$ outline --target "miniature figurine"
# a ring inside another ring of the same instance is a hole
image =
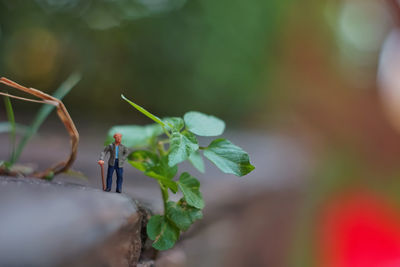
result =
[[[113,137],[116,141],[106,146],[100,156],[98,163],[102,169],[103,186],[103,190],[109,192],[111,191],[112,183],[112,177],[115,169],[117,176],[117,181],[116,192],[120,194],[122,190],[123,174],[123,165],[127,157],[131,152],[131,150],[121,144],[122,134],[120,133],[115,133]],[[104,189],[104,179],[103,172],[104,158],[107,153],[110,153],[108,164],[107,181],[107,185]]]

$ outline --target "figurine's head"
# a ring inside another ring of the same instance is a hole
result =
[[[121,143],[122,135],[121,133],[116,133],[113,135],[113,139],[114,138],[116,143],[119,144],[117,143]]]

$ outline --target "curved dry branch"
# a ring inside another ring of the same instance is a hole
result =
[[[38,100],[23,98],[17,96],[11,95],[7,95],[10,97],[20,99],[25,101],[40,102],[56,106],[57,110],[57,114],[60,119],[64,125],[67,131],[70,136],[71,146],[71,152],[69,156],[66,161],[59,162],[56,165],[41,172],[36,172],[33,174],[35,177],[42,178],[46,177],[49,173],[54,173],[54,175],[59,173],[64,172],[70,168],[76,158],[79,139],[79,134],[74,124],[74,123],[62,101],[39,90],[32,88],[28,88],[18,84],[6,78],[0,77],[0,83],[1,83],[42,99],[42,101]]]

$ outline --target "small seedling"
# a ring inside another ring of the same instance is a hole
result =
[[[225,123],[216,117],[193,111],[186,113],[183,118],[175,117],[161,119],[121,95],[123,99],[156,123],[145,126],[116,126],[110,129],[106,143],[110,143],[115,132],[123,133],[125,145],[134,148],[140,148],[129,155],[128,162],[146,175],[157,180],[160,186],[164,207],[164,214],[152,216],[147,225],[147,234],[153,242],[153,247],[159,250],[165,250],[173,247],[182,232],[187,230],[197,220],[202,218],[202,211],[204,203],[200,189],[200,182],[193,176],[187,172],[182,173],[178,179],[174,179],[178,171],[178,164],[188,160],[198,170],[203,173],[204,169],[203,155],[218,167],[222,172],[233,174],[237,176],[243,176],[255,169],[250,163],[248,154],[243,150],[226,139],[220,138],[213,141],[206,147],[200,146],[196,136],[219,136],[224,132]],[[169,199],[169,192],[176,194],[179,190],[183,196],[179,201],[175,202]]]

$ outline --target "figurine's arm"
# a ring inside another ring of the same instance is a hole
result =
[[[106,154],[110,152],[110,147],[109,145],[105,147],[103,151],[104,152],[101,152],[99,161],[97,162],[101,165],[105,164],[104,163],[104,158]]]

